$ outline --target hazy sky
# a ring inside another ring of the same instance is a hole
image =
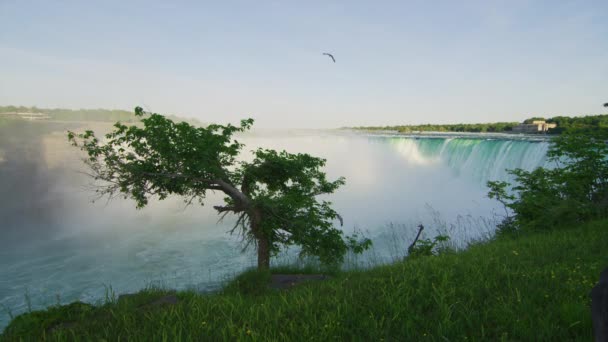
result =
[[[479,122],[520,120],[533,115],[577,115],[603,112],[602,104],[608,101],[608,1],[488,1],[190,1],[36,1],[0,0],[0,105],[36,105],[40,107],[101,108],[131,109],[139,103],[156,112],[195,117],[205,121],[231,122],[246,117],[255,117],[258,127],[328,127],[390,124]],[[338,60],[335,64],[321,52],[332,52]]]

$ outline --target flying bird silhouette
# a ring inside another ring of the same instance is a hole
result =
[[[604,107],[608,108],[608,103],[606,103],[605,102]]]
[[[333,61],[335,64],[335,59],[333,55],[329,53],[322,53],[322,55],[326,55],[330,57]]]

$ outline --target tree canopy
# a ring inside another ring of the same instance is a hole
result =
[[[242,120],[238,126],[213,124],[205,127],[196,127],[184,122],[177,123],[159,114],[146,113],[138,106],[134,114],[141,119],[141,124],[128,126],[118,122],[112,131],[100,139],[90,130],[80,134],[68,131],[68,139],[88,154],[85,161],[93,177],[103,183],[98,192],[103,196],[123,196],[134,200],[138,209],[144,207],[152,197],[162,200],[171,195],[181,196],[189,203],[196,201],[203,205],[208,191],[219,191],[225,194],[224,203],[213,207],[221,215],[236,214],[236,223],[231,232],[238,232],[248,244],[253,242],[257,246],[259,268],[268,268],[271,255],[277,253],[282,246],[299,245],[302,254],[317,256],[324,263],[339,263],[349,248],[359,253],[370,245],[370,240],[357,241],[355,236],[345,238],[341,230],[334,227],[334,221],[343,219],[331,207],[331,201],[318,200],[317,196],[332,193],[346,182],[343,177],[330,182],[322,170],[326,160],[306,154],[294,154],[266,149],[257,149],[251,162],[238,161],[238,157],[244,145],[233,138],[234,134],[248,130],[254,124],[252,119]]]
[[[580,134],[592,133],[590,134],[603,134],[608,131],[608,115],[604,114],[592,115],[581,117],[555,116],[546,121],[550,123],[556,123],[557,127],[550,129],[548,133],[553,134],[562,134],[568,132],[577,132]]]
[[[416,132],[479,132],[488,133],[509,132],[513,130],[513,127],[520,123],[514,122],[495,122],[497,123],[451,124],[432,124],[410,125],[383,126],[354,127],[354,129],[371,131],[384,130],[398,131],[403,133]],[[599,115],[590,115],[578,117],[556,116],[546,119],[542,117],[534,117],[524,120],[523,123],[530,124],[534,121],[539,120],[544,120],[549,123],[556,123],[557,127],[549,129],[548,133],[556,135],[572,131],[576,131],[580,133],[587,132],[608,131],[608,115],[604,114]]]
[[[377,130],[389,130],[398,131],[403,133],[416,132],[502,132],[511,131],[513,127],[519,123],[513,122],[496,122],[496,123],[456,124],[431,124],[409,125],[386,126],[382,127],[378,126],[356,127],[353,129],[374,131]]]
[[[575,131],[569,131],[555,138],[547,154],[548,158],[555,166],[551,168],[540,167],[532,171],[520,169],[507,170],[516,177],[513,185],[506,182],[493,181],[486,183],[490,189],[489,197],[496,199],[513,212],[512,217],[507,210],[505,220],[499,225],[499,229],[513,230],[526,229],[551,229],[566,223],[576,223],[592,219],[608,217],[608,132],[604,131],[582,133]]]

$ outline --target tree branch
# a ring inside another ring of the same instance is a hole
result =
[[[141,174],[149,176],[158,176],[172,178],[184,178],[199,182],[205,183],[209,183],[212,186],[217,183],[216,181],[204,178],[201,178],[183,174],[175,173],[166,173],[144,172],[140,172]],[[217,190],[220,190],[219,186],[217,186]]]
[[[416,237],[412,243],[408,248],[408,254],[409,256],[412,252],[414,247],[420,236],[422,231],[423,231],[424,227],[421,223],[418,227],[419,229]]]
[[[213,208],[217,210],[218,212],[219,213],[231,211],[235,212],[240,212],[244,210],[244,208],[237,206],[214,206]]]
[[[246,195],[231,184],[223,180],[219,179],[214,181],[214,182],[218,184],[222,191],[224,192],[244,207],[251,207],[251,201]]]

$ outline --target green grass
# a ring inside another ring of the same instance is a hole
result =
[[[111,301],[99,307],[82,304],[73,304],[25,314],[15,318],[6,329],[0,340],[127,340],[144,341],[161,340],[176,341],[255,340],[260,341],[307,340],[401,341],[546,340],[592,340],[589,292],[598,279],[600,271],[608,265],[608,219],[570,228],[520,236],[516,238],[504,237],[485,243],[476,244],[461,252],[453,252],[431,257],[422,257],[365,271],[335,272],[330,280],[306,283],[288,291],[258,290],[246,284],[263,284],[270,275],[247,272],[228,285],[225,291],[211,295],[202,295],[191,292],[177,292],[179,303],[172,306],[151,307],[143,305],[169,292],[164,290],[148,289],[125,299]]]

